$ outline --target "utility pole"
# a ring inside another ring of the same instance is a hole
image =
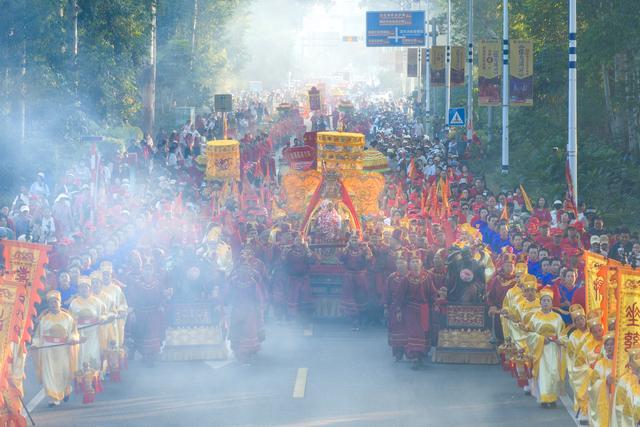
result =
[[[445,105],[445,138],[448,134],[449,128],[449,118],[448,118],[450,106],[451,84],[451,0],[448,0],[447,13],[447,28],[446,51],[445,74],[445,98],[446,96]]]
[[[425,24],[426,28],[425,35],[425,73],[424,77],[425,97],[425,131],[429,138],[432,138],[431,131],[431,107],[430,98],[431,94],[430,85],[430,51],[429,28],[429,0],[426,0],[425,11]]]
[[[508,0],[503,0],[503,58],[502,93],[502,147],[501,172],[506,175],[509,171],[509,27],[508,4]]]
[[[576,34],[576,0],[569,0],[569,50],[568,73],[568,134],[567,153],[570,171],[573,190],[573,203],[576,208],[578,205],[577,166],[577,54],[576,49],[577,45]]]
[[[467,39],[468,45],[468,54],[467,58],[468,68],[467,97],[467,127],[466,140],[471,141],[473,134],[473,0],[468,0],[468,35]]]

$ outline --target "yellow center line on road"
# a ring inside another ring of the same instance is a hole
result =
[[[308,374],[308,368],[298,368],[297,374],[294,386],[293,391],[292,397],[295,399],[304,398],[305,393]]]

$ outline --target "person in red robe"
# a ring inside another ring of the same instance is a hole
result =
[[[429,303],[431,294],[433,287],[433,278],[423,269],[420,255],[412,252],[407,275],[405,279],[406,285],[403,308],[403,316],[407,334],[407,343],[405,347],[405,352],[408,358],[414,362],[412,369],[417,370],[421,369],[428,351],[427,339],[429,328]]]
[[[133,283],[128,296],[129,306],[134,308],[127,321],[131,324],[134,349],[141,353],[146,364],[152,366],[161,349],[162,343],[165,337],[166,324],[165,319],[165,308],[171,293],[169,289],[164,289],[151,263],[145,263],[142,268],[142,273]]]
[[[499,342],[504,342],[504,335],[500,315],[502,308],[504,299],[507,293],[517,282],[515,275],[515,268],[516,256],[512,253],[504,253],[501,257],[502,265],[500,270],[491,279],[487,287],[487,292],[486,301],[489,308],[489,313],[492,318],[494,331]]]
[[[340,252],[339,259],[342,263],[345,270],[342,291],[341,307],[345,315],[351,318],[353,325],[353,330],[359,330],[362,320],[362,315],[366,309],[366,305],[368,300],[367,267],[373,256],[369,247],[364,243],[358,241],[358,237],[354,233],[351,237],[346,248]]]
[[[313,303],[311,286],[309,273],[311,265],[314,264],[316,258],[302,238],[298,233],[295,233],[293,244],[285,248],[283,256],[284,258],[284,266],[288,276],[287,299],[287,303],[289,315],[294,317],[301,314],[307,319],[310,317]]]
[[[408,263],[406,257],[398,257],[396,260],[396,271],[389,275],[386,282],[386,290],[385,309],[388,319],[388,343],[397,362],[403,359],[407,342],[407,335],[402,310],[407,283],[405,279],[408,272]]]
[[[381,236],[374,231],[370,236],[370,247],[373,257],[370,267],[370,285],[369,293],[373,310],[372,317],[379,321],[380,319],[380,309],[386,296],[386,285],[389,272],[387,269],[387,263],[390,251],[390,246],[381,240]]]
[[[246,365],[250,364],[252,360],[259,351],[263,338],[262,319],[265,297],[260,281],[259,274],[244,258],[233,271],[229,281],[230,285],[228,301],[230,307],[229,336],[231,347],[238,360]]]
[[[437,345],[437,342],[440,325],[445,323],[444,317],[447,311],[446,300],[446,296],[448,292],[447,284],[450,283],[447,281],[446,250],[441,248],[435,254],[433,258],[433,267],[427,270],[432,278],[433,284],[432,301],[433,310],[430,311],[430,333],[432,345]]]

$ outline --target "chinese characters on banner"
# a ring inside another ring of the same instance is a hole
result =
[[[602,323],[606,331],[608,312],[608,280],[607,259],[600,255],[585,250],[585,284],[586,306],[585,308],[588,313],[596,309],[602,309]]]
[[[18,391],[20,385],[10,384],[6,381],[12,355],[12,349],[16,348],[20,351],[24,351],[25,342],[30,340],[30,330],[33,325],[32,321],[35,314],[35,304],[40,302],[39,291],[43,290],[44,286],[42,279],[44,272],[44,266],[48,261],[47,251],[51,248],[45,245],[5,240],[3,243],[4,249],[3,253],[6,273],[0,277],[0,400],[4,399],[0,413],[0,419],[6,419],[19,416],[19,409],[20,405]]]
[[[510,106],[516,107],[519,106],[533,106],[533,42],[525,40],[515,40],[510,42],[510,53],[509,57],[510,63],[510,77],[509,84]]]
[[[478,44],[477,52],[478,60],[478,86],[479,92],[478,101],[478,105],[483,106],[497,106],[501,105],[501,69],[502,65],[501,56],[501,42],[497,41],[483,41]]]
[[[445,86],[445,46],[435,46],[430,49],[431,53],[430,58],[431,72],[430,77],[432,86]]]
[[[465,80],[464,79],[465,75],[466,53],[464,46],[452,46],[451,51],[451,86],[461,86],[465,84]]]
[[[616,354],[615,359],[616,372],[623,372],[628,360],[628,350],[640,347],[640,271],[625,267],[619,267],[618,273],[617,308],[616,333],[615,340],[616,346],[615,350]]]

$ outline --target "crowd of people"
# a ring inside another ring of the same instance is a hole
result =
[[[302,140],[304,120],[294,109],[276,120],[272,95],[263,99],[247,99],[226,125],[221,115],[198,116],[173,132],[161,132],[154,142],[149,136],[110,158],[95,156],[68,169],[55,181],[40,173],[30,187],[26,186],[0,214],[0,239],[19,239],[52,245],[46,272],[46,303],[40,309],[32,347],[39,375],[53,407],[67,400],[74,380],[90,402],[107,377],[117,381],[128,360],[138,354],[151,366],[161,351],[171,303],[182,301],[203,301],[230,315],[221,317],[237,360],[249,364],[259,351],[268,317],[309,321],[315,307],[310,275],[324,254],[306,241],[299,217],[286,214],[276,156],[281,146]],[[314,224],[336,244],[335,263],[341,267],[343,280],[340,307],[355,329],[385,323],[394,359],[411,359],[413,369],[420,370],[437,338],[448,304],[486,305],[501,352],[529,367],[530,375],[518,383],[545,407],[556,405],[567,375],[582,422],[597,426],[612,425],[635,426],[640,418],[640,354],[632,351],[622,376],[611,378],[612,338],[596,313],[585,313],[583,252],[587,249],[635,266],[640,265],[640,240],[626,228],[608,229],[596,211],[561,198],[548,207],[543,196],[532,207],[523,187],[493,191],[468,168],[482,148],[478,138],[468,141],[458,136],[428,138],[421,123],[407,115],[406,101],[369,101],[366,93],[354,97],[355,111],[313,116],[313,128],[362,132],[367,138],[367,146],[385,154],[390,162],[378,214],[361,218],[362,232],[347,228],[328,199]],[[226,133],[240,141],[242,181],[231,184],[206,181],[197,161],[208,139],[219,138]]]

